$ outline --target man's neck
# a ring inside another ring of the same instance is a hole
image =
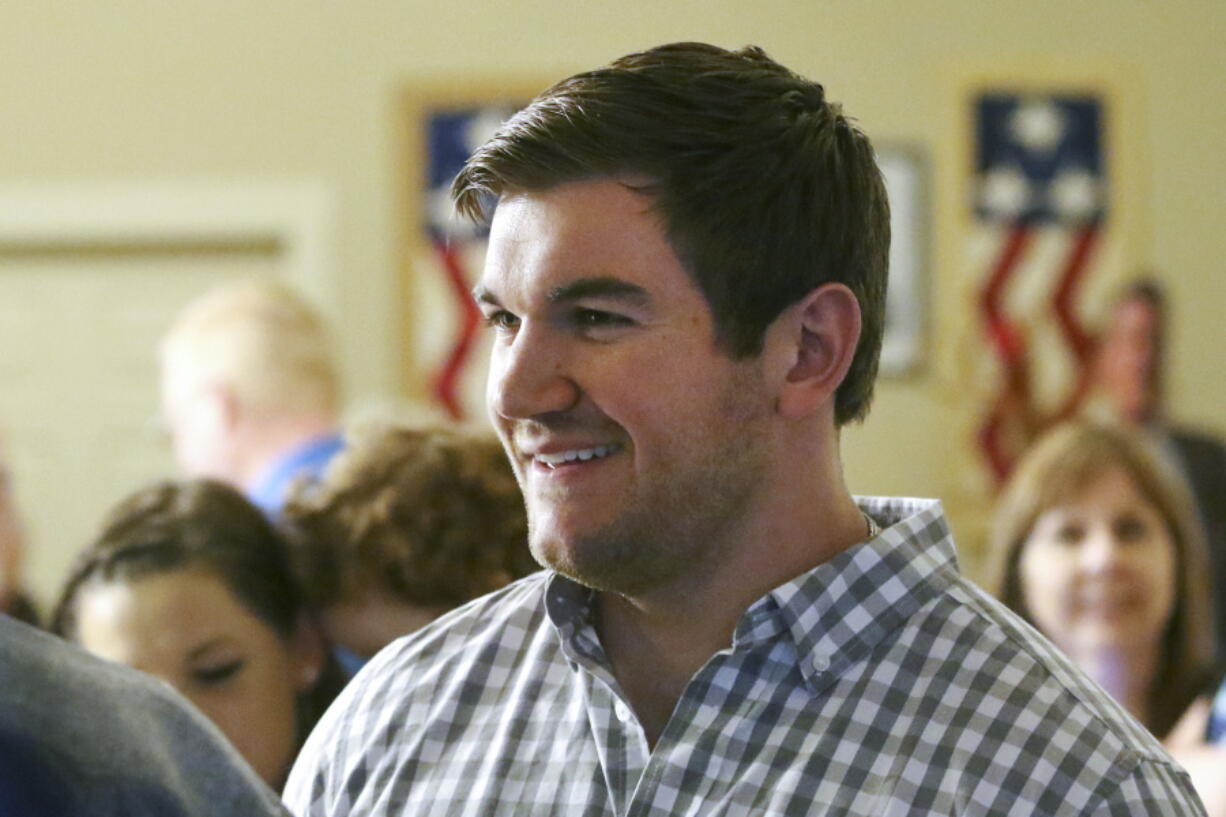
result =
[[[245,442],[240,448],[242,454],[237,466],[235,483],[244,490],[249,491],[259,486],[269,473],[282,459],[313,440],[336,433],[336,419],[329,416],[311,415],[262,424],[258,428],[253,426],[245,432]]]
[[[740,537],[739,546],[727,549],[727,557],[711,572],[690,575],[679,581],[636,598],[606,592],[599,595],[598,631],[618,681],[654,746],[688,682],[714,654],[730,646],[735,628],[747,608],[766,593],[813,568],[868,537],[868,524],[840,481],[828,483],[833,489],[797,498],[781,486],[769,513],[756,515],[759,524],[748,524],[729,535]]]

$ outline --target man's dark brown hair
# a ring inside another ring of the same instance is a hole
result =
[[[735,359],[760,353],[766,329],[782,311],[821,284],[845,283],[858,298],[862,315],[862,334],[850,369],[836,396],[836,424],[864,418],[870,403],[883,332],[890,229],[886,191],[868,139],[825,96],[824,88],[789,71],[754,46],[733,52],[700,43],[677,43],[622,57],[606,67],[567,78],[541,94],[476,151],[453,183],[452,193],[460,213],[472,218],[488,216],[488,202],[505,193],[543,191],[570,181],[609,177],[649,179],[636,189],[651,197],[673,248],[712,307],[721,346]]]

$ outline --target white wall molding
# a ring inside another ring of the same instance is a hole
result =
[[[160,244],[215,242],[222,244],[273,241],[283,249],[285,275],[334,319],[338,281],[335,260],[336,221],[333,195],[323,184],[312,181],[190,181],[161,180],[157,181],[0,185],[0,243],[67,245],[107,243]]]

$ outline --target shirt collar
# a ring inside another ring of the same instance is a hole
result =
[[[569,660],[580,658],[599,666],[603,664],[604,653],[598,639],[594,625],[593,611],[596,592],[556,572],[552,572],[546,584],[544,598],[546,613],[558,635]]]
[[[772,621],[774,628],[789,632],[795,645],[800,670],[811,688],[824,684],[870,651],[921,607],[945,591],[958,575],[956,551],[940,503],[935,500],[870,498],[856,498],[860,508],[883,528],[879,534],[843,551],[829,561],[779,587],[750,607],[737,630],[737,640],[752,640],[762,635],[749,628],[755,620]]]
[[[552,572],[545,589],[545,605],[547,614],[564,641],[570,641],[578,630],[590,622],[594,599],[595,591],[556,572]]]
[[[811,689],[824,684],[873,648],[924,604],[941,594],[958,575],[956,552],[941,506],[938,500],[857,497],[857,505],[882,528],[878,534],[836,555],[833,559],[770,591],[746,610],[733,635],[734,648],[753,645],[787,633],[795,646],[800,671]],[[590,628],[594,591],[556,573],[548,581],[545,598],[546,611],[564,643],[571,644],[590,656],[600,648],[591,641],[594,633]]]

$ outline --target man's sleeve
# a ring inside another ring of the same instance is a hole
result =
[[[330,803],[327,782],[332,761],[331,752],[335,745],[335,724],[341,708],[334,704],[316,726],[301,750],[292,768],[283,793],[283,801],[295,817],[326,817],[334,813]]]
[[[1206,817],[1206,812],[1192,786],[1188,774],[1175,764],[1143,759],[1137,766],[1092,813],[1090,817]]]

